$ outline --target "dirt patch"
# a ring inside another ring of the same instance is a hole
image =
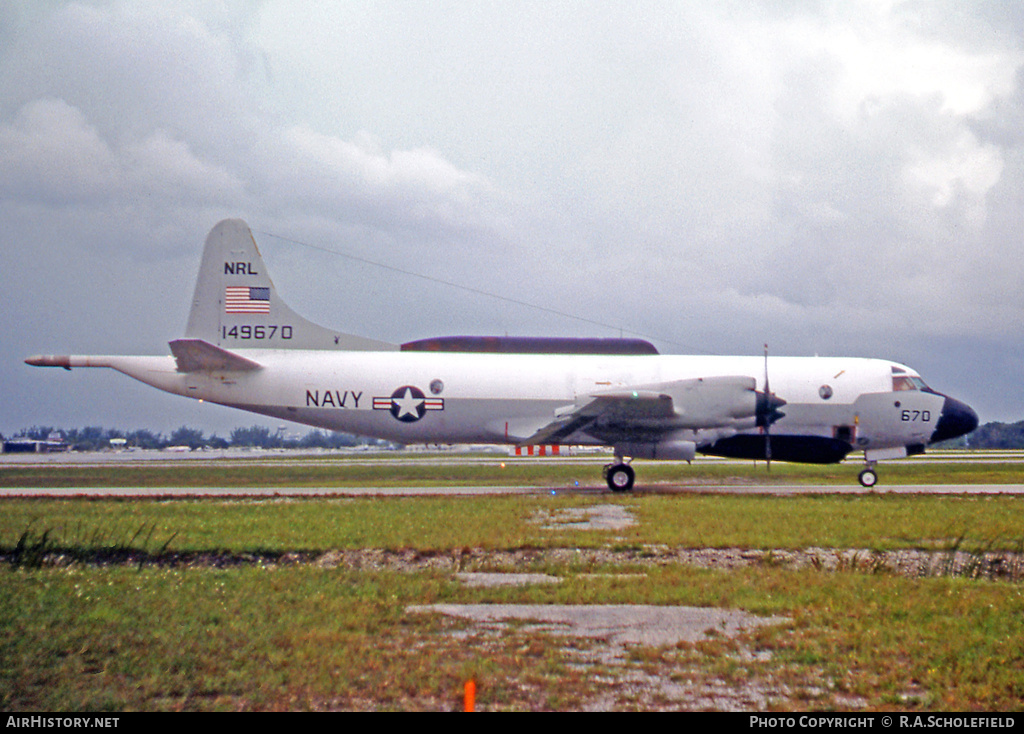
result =
[[[764,625],[785,623],[786,617],[760,617],[736,610],[708,608],[632,605],[564,605],[492,604],[436,604],[424,606],[411,606],[406,609],[411,613],[435,612],[460,617],[487,624],[503,624],[508,620],[525,620],[534,624],[534,628],[557,634],[600,638],[617,645],[634,644],[649,646],[673,645],[682,642],[695,642],[716,635],[734,638],[741,632]]]
[[[977,553],[917,550],[873,551],[866,549],[811,548],[803,549],[683,548],[663,546],[647,546],[634,549],[566,548],[501,550],[463,549],[452,552],[436,552],[369,550],[332,551],[304,561],[328,567],[339,566],[353,568],[407,570],[439,569],[466,572],[500,569],[516,572],[529,566],[554,564],[580,569],[608,566],[653,566],[683,564],[704,568],[725,570],[763,566],[783,568],[894,574],[907,577],[950,576],[1012,580],[1024,579],[1024,555],[1011,552]],[[285,555],[280,562],[304,562]]]
[[[635,525],[636,521],[626,508],[620,505],[596,505],[582,508],[566,508],[552,511],[540,510],[533,516],[532,521],[540,525],[546,530],[620,530]]]
[[[242,553],[220,552],[173,552],[151,553],[133,550],[52,549],[28,554],[11,551],[0,553],[0,562],[15,566],[60,567],[78,564],[99,566],[118,565],[175,567],[218,567],[294,565],[310,564],[326,568],[340,567],[361,570],[484,572],[495,570],[517,572],[531,565],[558,564],[576,570],[615,565],[646,566],[685,564],[703,568],[726,570],[754,566],[893,574],[910,577],[947,576],[1009,580],[1024,580],[1024,554],[1012,552],[979,552],[914,550],[878,551],[863,549],[808,548],[804,549],[680,548],[664,546],[645,546],[631,549],[571,548],[491,550],[468,548],[445,551],[366,549]]]
[[[477,588],[482,587],[521,586],[532,584],[556,584],[562,582],[562,578],[546,574],[530,573],[496,573],[477,572],[473,573],[456,573],[455,575],[465,586]]]
[[[739,610],[703,608],[637,605],[439,604],[407,607],[409,614],[437,613],[471,622],[471,628],[452,630],[449,634],[482,650],[509,647],[526,651],[546,636],[573,639],[553,645],[568,665],[580,671],[576,709],[590,711],[633,710],[704,710],[737,711],[766,710],[774,702],[787,700],[794,693],[770,675],[756,672],[771,656],[751,649],[749,633],[757,627],[787,623],[783,617],[759,617]],[[740,674],[724,675],[718,668],[739,665]],[[486,702],[485,690],[480,700]]]

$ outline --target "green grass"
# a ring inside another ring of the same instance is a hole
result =
[[[457,637],[442,632],[467,626],[430,615],[405,613],[406,605],[443,602],[636,603],[724,606],[789,617],[790,623],[760,629],[749,644],[772,655],[744,661],[728,639],[634,651],[646,668],[740,683],[747,679],[771,680],[791,693],[774,701],[776,709],[855,708],[895,710],[1020,710],[1024,690],[1024,599],[1019,586],[952,579],[907,579],[846,573],[796,572],[763,568],[724,573],[670,566],[619,579],[593,580],[521,590],[464,590],[443,573],[360,572],[306,567],[233,569],[61,569],[3,572],[0,606],[0,708],[7,710],[193,710],[359,708],[452,710],[458,708],[463,680],[476,678],[481,708],[541,709],[575,706],[609,687],[581,670],[569,651],[588,647],[588,641],[565,643],[515,625],[502,635]],[[617,693],[628,709],[630,692],[625,685]]]
[[[560,585],[467,589],[447,570],[384,571],[274,562],[297,553],[309,558],[335,550],[377,548],[411,554],[459,555],[466,549],[631,549],[654,553],[661,548],[1020,549],[1024,535],[1024,499],[1011,496],[824,495],[785,496],[561,492],[489,497],[194,499],[0,499],[0,549],[11,562],[0,565],[0,711],[399,709],[456,710],[466,678],[477,680],[479,709],[576,709],[602,695],[620,709],[656,707],[634,682],[641,671],[689,685],[762,688],[769,708],[807,710],[1020,710],[1024,705],[1024,591],[1021,583],[946,577],[905,578],[874,568],[833,571],[784,569],[770,560],[730,571],[703,570],[680,563],[586,563],[554,561],[550,554],[510,569],[494,556],[474,554],[474,569],[545,572],[564,579]],[[596,641],[556,637],[518,623],[496,633],[436,615],[406,613],[406,606],[449,602],[690,605],[735,608],[789,619],[737,641],[713,635],[696,644],[632,649],[625,664],[579,657],[601,651]],[[622,504],[638,523],[622,530],[546,530],[534,519],[566,508]],[[163,553],[209,556],[205,563],[160,564]],[[235,480],[246,486],[261,484],[267,468],[259,465]],[[135,483],[134,467],[121,467],[112,482]],[[219,553],[247,562],[217,568]]]
[[[61,547],[136,548],[152,553],[164,545],[172,551],[276,552],[371,548],[435,551],[465,547],[492,549],[535,547],[641,547],[655,545],[682,547],[806,548],[810,546],[877,549],[911,548],[942,549],[956,541],[990,545],[995,549],[1018,549],[1024,536],[1024,496],[832,495],[779,497],[736,495],[539,495],[524,496],[465,497],[124,500],[120,499],[7,499],[0,501],[0,550],[13,550],[25,534],[37,540],[45,531],[48,544]],[[638,519],[638,524],[616,531],[546,530],[536,520],[539,513],[601,504],[621,504]]]

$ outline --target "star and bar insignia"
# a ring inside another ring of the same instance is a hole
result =
[[[373,410],[389,410],[394,418],[404,422],[414,422],[422,418],[428,410],[444,410],[444,398],[428,398],[420,389],[414,386],[404,386],[395,390],[390,397],[373,397]]]

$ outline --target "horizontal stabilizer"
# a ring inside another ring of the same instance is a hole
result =
[[[191,339],[186,338],[171,341],[169,345],[177,363],[178,372],[186,373],[199,372],[252,371],[262,369],[262,365],[254,361],[247,359],[227,350],[200,339]]]

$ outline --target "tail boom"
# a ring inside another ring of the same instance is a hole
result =
[[[181,395],[189,395],[183,374],[179,372],[174,358],[170,356],[77,355],[38,355],[26,359],[25,363],[33,366],[48,367],[58,367],[68,370],[75,368],[110,368],[149,385],[165,391]]]

